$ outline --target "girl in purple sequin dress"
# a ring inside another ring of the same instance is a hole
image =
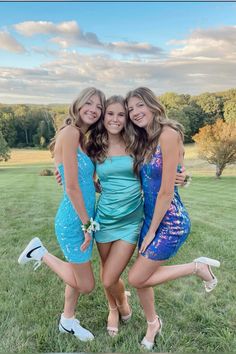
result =
[[[175,255],[180,247],[188,237],[190,230],[190,219],[188,213],[183,204],[180,198],[177,187],[174,187],[173,197],[170,205],[161,221],[153,239],[146,249],[141,254],[145,257],[152,260],[165,260]],[[145,218],[139,240],[139,249],[141,249],[142,244],[151,224],[155,208],[157,196],[161,187],[163,163],[162,153],[160,145],[158,145],[155,152],[151,158],[150,162],[144,163],[140,170],[142,187],[144,195],[144,208]]]
[[[203,280],[207,292],[213,290],[217,283],[217,279],[212,272],[210,266],[220,266],[219,261],[205,257],[200,257],[187,264],[167,266],[162,264],[175,255],[190,233],[190,221],[189,216],[180,198],[177,187],[175,187],[175,176],[179,166],[183,165],[184,148],[183,143],[183,130],[181,125],[177,122],[167,119],[164,109],[157,100],[155,95],[150,89],[141,87],[128,93],[126,99],[131,123],[130,128],[130,136],[133,136],[132,149],[135,153],[135,172],[140,174],[144,198],[144,222],[139,241],[139,256],[129,272],[129,283],[137,288],[139,298],[147,320],[147,332],[141,343],[147,349],[152,349],[156,335],[161,331],[162,323],[155,310],[153,286],[194,273]]]

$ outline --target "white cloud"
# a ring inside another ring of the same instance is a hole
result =
[[[184,38],[180,41],[173,40],[170,44],[179,47],[171,50],[169,54],[163,51],[158,47],[145,42],[114,42],[97,44],[97,51],[83,53],[74,48],[70,49],[69,45],[77,38],[85,38],[85,34],[71,22],[65,24],[67,35],[60,35],[63,27],[58,25],[50,29],[53,38],[67,40],[67,44],[55,51],[51,50],[50,46],[43,48],[32,48],[39,53],[43,51],[47,56],[40,66],[31,69],[13,68],[0,68],[0,101],[5,102],[12,100],[14,103],[18,94],[18,101],[35,103],[40,102],[48,103],[57,102],[62,103],[71,101],[81,89],[87,86],[95,86],[103,90],[107,95],[116,94],[125,94],[128,90],[138,86],[147,86],[153,89],[158,95],[167,91],[174,91],[178,93],[196,94],[207,91],[212,92],[236,87],[235,66],[236,46],[234,38],[235,26],[205,30],[196,30],[188,38]],[[124,56],[120,59],[115,53],[124,53],[136,55]],[[94,48],[96,40],[91,37],[90,48]]]
[[[56,43],[64,48],[70,47],[71,45],[78,44],[87,44],[87,46],[96,45],[101,45],[101,44],[97,37],[95,33],[87,32],[82,31],[78,25],[76,21],[69,21],[56,24],[52,22],[42,21],[26,21],[21,23],[15,24],[13,27],[21,34],[29,37],[41,34],[49,36],[57,36],[51,38],[51,41]]]
[[[26,51],[25,49],[12,35],[5,31],[0,31],[0,49],[16,53],[23,53]]]
[[[69,34],[78,35],[80,34],[80,30],[76,22],[77,21],[73,21],[63,22],[59,24],[54,24],[53,22],[43,21],[26,21],[14,25],[13,27],[21,34],[25,36],[33,36],[39,34]]]
[[[128,54],[132,53],[141,54],[149,54],[153,55],[157,54],[161,54],[163,51],[160,47],[154,46],[146,42],[139,42],[141,43],[135,42],[113,42],[108,44],[107,43],[107,48],[111,49],[110,50]]]
[[[81,30],[76,21],[72,21],[64,22],[57,24],[52,22],[42,21],[27,21],[21,23],[15,24],[13,27],[22,35],[29,37],[41,34],[46,35],[50,37],[50,41],[57,44],[62,48],[69,48],[73,46],[78,46],[90,48],[95,48],[106,51],[110,52],[110,51],[128,55],[133,54],[137,55],[138,54],[154,55],[161,54],[162,50],[160,47],[154,46],[149,43],[145,42],[112,42],[108,43],[100,41],[95,33],[91,32],[85,32]]]
[[[194,30],[188,38],[183,40],[172,40],[167,44],[173,45],[180,46],[180,48],[173,49],[169,55],[173,58],[191,58],[200,59],[204,58],[213,60],[225,58],[232,59],[236,59],[236,26],[225,26],[225,27],[206,29],[198,29]]]

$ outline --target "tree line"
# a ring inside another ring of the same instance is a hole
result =
[[[35,147],[46,148],[51,139],[55,134],[56,131],[62,123],[68,113],[68,105],[63,104],[45,105],[11,104],[13,105],[0,104],[0,160],[8,160],[10,148]],[[236,89],[231,89],[226,91],[214,93],[210,93],[206,92],[196,96],[192,96],[188,94],[177,94],[173,92],[168,92],[158,97],[161,103],[165,106],[166,112],[168,117],[176,120],[184,126],[185,132],[185,142],[190,143],[197,140],[195,139],[196,135],[202,128],[215,125],[219,119],[226,124],[236,123]]]

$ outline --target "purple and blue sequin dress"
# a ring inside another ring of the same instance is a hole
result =
[[[157,230],[153,240],[142,254],[145,257],[152,260],[165,260],[173,257],[189,235],[191,225],[189,216],[180,198],[177,187],[174,188],[174,196],[170,206],[162,220]],[[144,211],[145,219],[142,228],[139,240],[139,249],[145,236],[149,229],[152,219],[155,207],[156,200],[161,186],[162,176],[162,155],[160,146],[158,145],[155,153],[149,163],[143,164],[140,171],[142,187],[144,195]]]

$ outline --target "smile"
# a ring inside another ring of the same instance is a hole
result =
[[[135,118],[135,121],[139,122],[139,121],[143,119],[144,116],[143,115],[139,115],[139,116]]]

